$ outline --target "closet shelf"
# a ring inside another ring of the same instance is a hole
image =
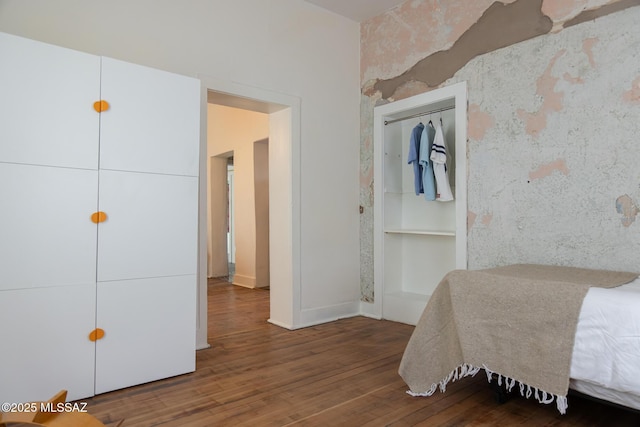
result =
[[[454,230],[437,230],[415,229],[389,228],[385,228],[383,232],[390,234],[403,234],[424,235],[447,236],[455,236],[456,234]]]
[[[421,194],[419,195],[415,195],[415,193],[413,189],[412,189],[405,191],[394,191],[385,189],[384,192],[385,196],[387,194],[405,195],[409,195],[421,198],[425,197]],[[453,184],[451,187],[452,192],[455,198],[455,187]],[[432,201],[426,201],[426,203],[430,203]],[[441,203],[449,203],[447,202],[438,202]]]

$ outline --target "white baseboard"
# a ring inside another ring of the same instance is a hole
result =
[[[378,320],[382,320],[382,311],[380,303],[371,303],[360,301],[360,314],[365,317],[372,318]]]
[[[237,275],[239,274],[234,274],[233,277],[233,284],[248,288],[256,288],[256,277]]]
[[[268,318],[268,322],[276,326],[278,326],[287,329],[292,330],[294,329],[292,325],[277,321],[270,318],[269,320]]]
[[[359,301],[354,301],[335,305],[309,309],[301,309],[299,325],[295,325],[295,328],[302,328],[330,322],[344,318],[354,317],[360,315]]]
[[[201,350],[211,348],[211,345],[207,343],[198,343],[196,346],[196,350]]]

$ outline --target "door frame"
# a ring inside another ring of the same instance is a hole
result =
[[[300,178],[301,148],[301,101],[299,97],[227,81],[222,81],[211,76],[198,74],[201,83],[200,184],[199,192],[198,293],[196,349],[208,348],[207,335],[207,236],[206,215],[207,187],[206,183],[207,145],[207,109],[209,91],[228,96],[235,107],[269,113],[269,158],[271,165],[269,173],[270,186],[269,190],[270,240],[270,314],[269,323],[292,330],[298,327],[300,318],[301,254],[301,182]]]

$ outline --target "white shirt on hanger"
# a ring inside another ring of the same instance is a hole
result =
[[[438,201],[450,201],[454,199],[450,186],[448,169],[447,164],[447,155],[445,142],[441,124],[438,124],[431,151],[430,158],[433,164],[433,169],[436,182],[437,191],[439,194]]]

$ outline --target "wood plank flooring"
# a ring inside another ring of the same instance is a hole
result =
[[[474,426],[640,426],[640,415],[578,398],[570,398],[568,415],[559,415],[554,405],[543,405],[517,396],[502,405],[498,405],[483,373],[449,385],[446,392],[427,398],[413,398],[405,393],[407,388],[397,373],[399,362],[413,327],[397,323],[357,317],[294,331],[289,331],[267,323],[269,312],[269,291],[253,290],[231,285],[221,280],[209,280],[209,341],[212,347],[197,352],[197,370],[193,373],[100,395],[86,400],[89,412],[109,426],[124,418],[123,427],[148,426]]]

